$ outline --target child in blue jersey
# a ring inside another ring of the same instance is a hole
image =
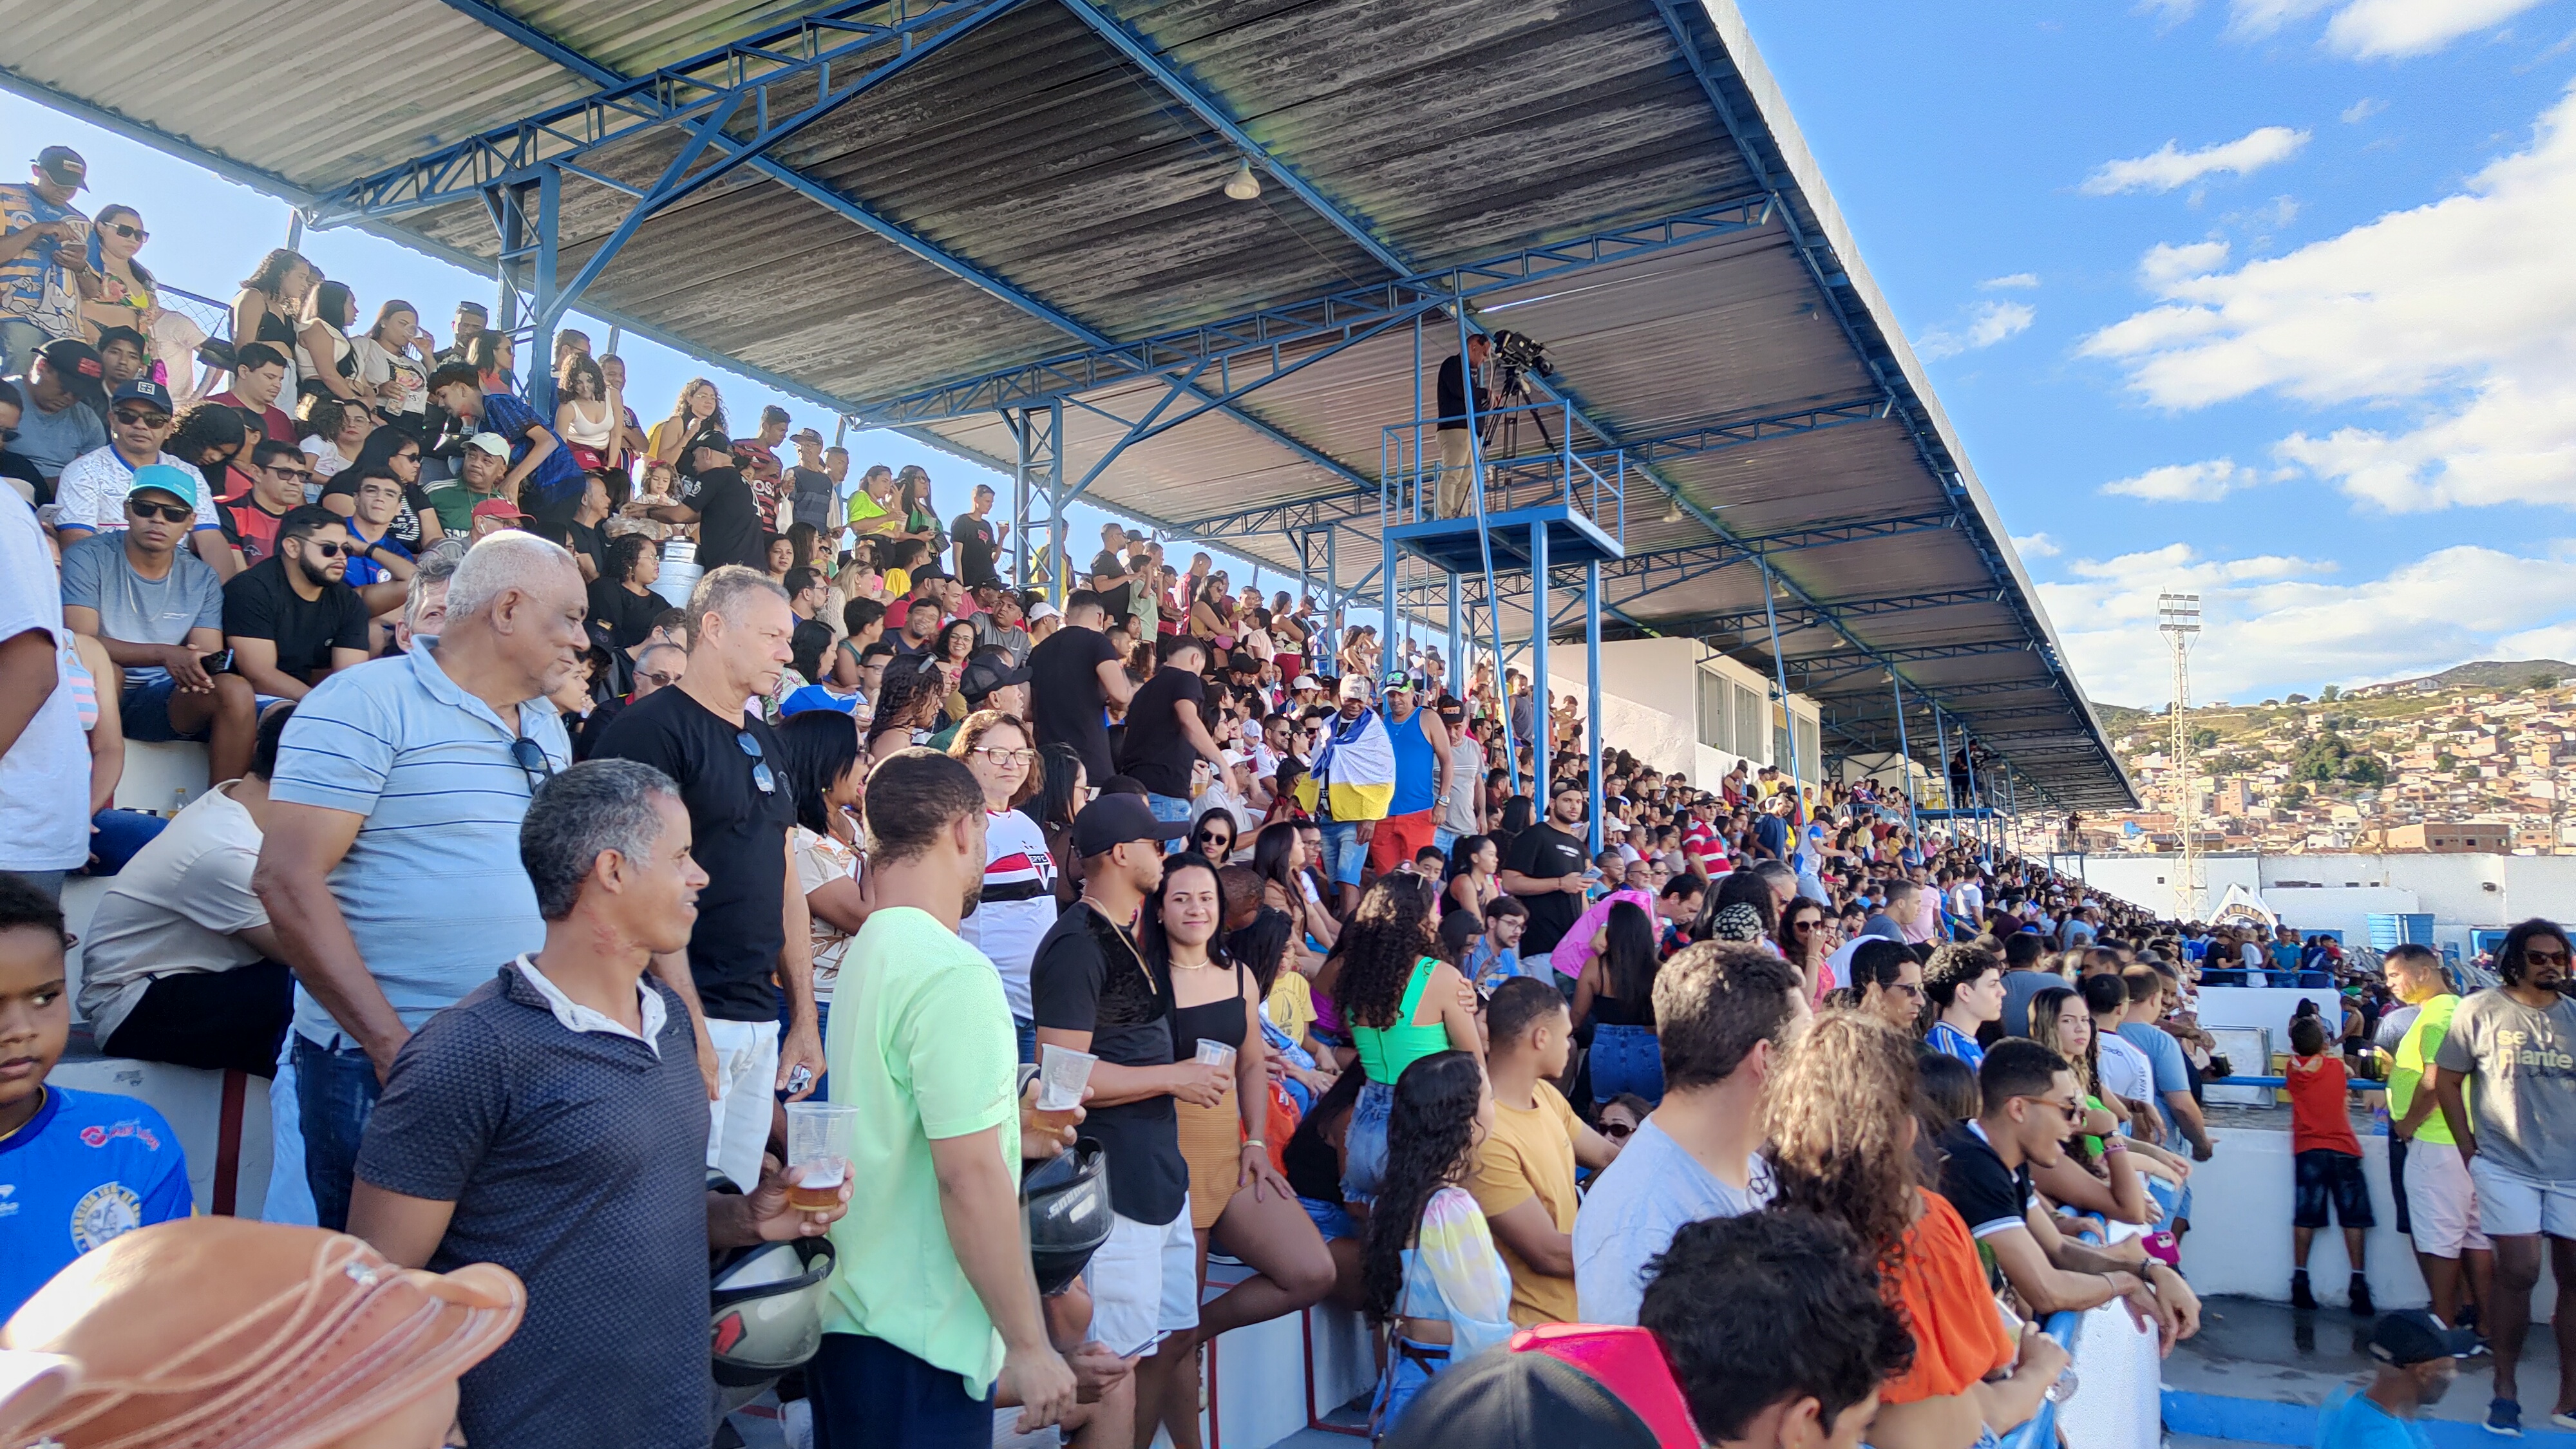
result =
[[[0,872],[0,1320],[5,1320],[59,1270],[92,1248],[139,1227],[190,1215],[191,1199],[183,1151],[165,1118],[140,1101],[118,1095],[67,1091],[44,1081],[66,1048],[70,1018],[65,965],[66,938],[61,910],[46,893],[18,874]]]

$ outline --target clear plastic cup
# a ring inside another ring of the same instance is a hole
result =
[[[1197,1039],[1194,1060],[1200,1063],[1214,1066],[1224,1071],[1232,1071],[1238,1056],[1237,1048],[1229,1044],[1211,1039]]]
[[[1040,1085],[1036,1108],[1037,1121],[1046,1129],[1058,1132],[1074,1123],[1074,1111],[1079,1107],[1091,1070],[1098,1060],[1096,1055],[1053,1044],[1041,1044]]]
[[[789,1205],[800,1210],[821,1210],[838,1204],[839,1193],[850,1172],[858,1109],[852,1106],[807,1101],[786,1103],[788,1149]]]

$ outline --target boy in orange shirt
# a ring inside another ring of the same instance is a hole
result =
[[[2316,1017],[2301,1017],[2290,1024],[2290,1041],[2294,1054],[2286,1073],[2292,1110],[2295,1187],[2293,1225],[2294,1269],[2291,1291],[2294,1308],[2316,1308],[2306,1268],[2315,1231],[2328,1225],[2329,1204],[2344,1237],[2351,1270],[2349,1302],[2354,1315],[2368,1318],[2375,1312],[2364,1269],[2364,1238],[2375,1222],[2358,1143],[2347,1113],[2347,1072],[2340,1056],[2327,1055],[2324,1027]]]

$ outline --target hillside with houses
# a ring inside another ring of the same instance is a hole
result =
[[[2095,707],[2146,807],[2139,811],[2078,821],[2088,852],[2177,850],[2177,810],[2186,786],[2197,796],[2197,840],[2203,851],[2576,853],[2576,812],[2566,800],[2576,770],[2576,664],[2537,660],[2473,663],[2425,678],[2243,703],[2218,699],[2187,711],[2194,767],[2186,783],[2171,758],[2169,711]]]

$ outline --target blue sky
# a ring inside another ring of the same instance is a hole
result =
[[[2576,657],[2576,245],[2576,4],[2527,0],[2225,0],[1898,6],[1854,0],[1739,0],[1766,61],[2043,595],[2088,693],[2120,704],[2164,701],[2169,664],[2152,627],[2158,589],[2202,592],[2210,623],[2194,662],[2195,697],[2242,699],[2426,672],[2474,658]]]
[[[2473,658],[2576,657],[2576,234],[2576,0],[2213,0],[1900,6],[1857,0],[1739,0],[1871,268],[1924,363],[2093,697],[2133,705],[2165,699],[2167,663],[2152,620],[2158,590],[2199,590],[2210,624],[2194,663],[2197,698],[2250,698],[2427,672]],[[166,281],[222,299],[288,228],[284,205],[70,118],[0,94],[0,128],[26,148],[61,141],[86,153],[95,187],[84,203],[138,202],[156,236],[142,256]],[[307,234],[306,253],[356,290],[366,316],[388,295],[418,302],[442,341],[457,297],[492,298],[491,281],[352,231]],[[984,472],[890,433],[853,442],[858,462],[924,463],[952,513]],[[700,363],[629,338],[632,405],[654,419]],[[718,374],[739,431],[770,400],[832,432],[820,410]],[[1089,547],[1103,515],[1077,506],[1073,537]]]

